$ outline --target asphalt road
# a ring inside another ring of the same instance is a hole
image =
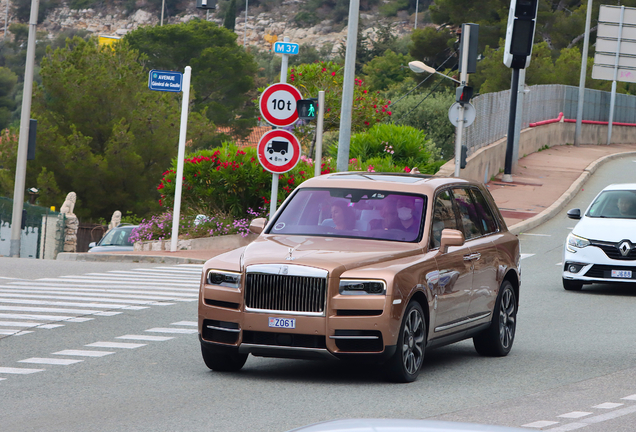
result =
[[[91,321],[65,322],[62,327],[29,329],[30,333],[0,336],[0,394],[0,431],[283,431],[318,421],[355,417],[426,418],[523,427],[533,430],[633,431],[636,418],[636,334],[632,327],[636,298],[636,285],[616,287],[596,285],[579,293],[567,292],[561,287],[560,268],[563,240],[576,222],[565,218],[565,212],[521,237],[523,254],[521,300],[515,345],[508,358],[479,358],[469,341],[427,352],[423,372],[415,383],[401,385],[385,383],[377,367],[339,363],[250,358],[240,373],[226,374],[210,372],[203,363],[192,323],[196,321],[196,301],[186,301],[196,287],[195,267],[142,264],[86,263],[0,259],[0,322],[11,321],[2,299],[6,285],[79,287],[88,282],[62,276],[101,273],[112,279],[114,270],[120,271],[122,284],[137,282],[136,291],[154,292],[143,284],[162,272],[188,275],[180,292],[171,292],[178,301],[165,299],[131,308],[109,308],[97,296],[127,295],[93,289],[95,308],[105,308],[117,315],[91,316]],[[633,157],[611,161],[598,170],[568,208],[586,206],[601,188],[612,182],[636,182],[636,162]],[[67,350],[90,350],[113,352],[101,357],[84,357],[55,354]],[[83,359],[73,364],[36,364],[37,358]],[[2,368],[43,370],[27,374],[2,373]],[[143,345],[114,347],[113,342]],[[156,336],[160,339],[144,340],[138,337]]]

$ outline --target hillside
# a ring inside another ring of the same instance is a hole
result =
[[[329,43],[334,53],[338,51],[340,45],[346,38],[346,15],[337,19],[320,19],[320,15],[329,17],[334,14],[325,14],[323,9],[308,14],[304,9],[308,2],[299,0],[270,1],[266,6],[262,3],[249,9],[246,26],[244,10],[237,13],[235,31],[238,35],[237,42],[242,45],[244,38],[244,33],[247,28],[246,44],[266,51],[271,47],[265,39],[266,35],[277,36],[280,41],[287,35],[295,43],[311,45],[318,49]],[[84,9],[71,9],[68,2],[60,2],[59,7],[51,7],[50,3],[42,2],[44,9],[44,16],[38,25],[38,31],[45,31],[51,39],[63,31],[74,30],[85,30],[96,35],[120,37],[141,26],[156,25],[160,23],[160,13],[154,3],[139,1],[133,4],[141,6],[132,10],[129,3],[105,1],[92,4],[92,7]],[[405,11],[399,11],[395,16],[388,18],[380,13],[380,6],[367,7],[360,13],[360,26],[366,36],[373,40],[378,26],[394,22],[394,33],[399,36],[412,32],[414,16]],[[227,2],[220,2],[218,9],[209,13],[196,9],[194,0],[187,4],[178,14],[165,13],[164,24],[186,22],[192,19],[207,19],[222,25]],[[19,16],[25,16],[29,9],[20,11],[13,7],[9,9],[8,24],[19,22],[26,23],[28,19],[21,21]],[[7,0],[1,0],[0,5],[0,22],[5,20]],[[312,19],[299,21],[298,16]],[[25,2],[23,8],[29,5]]]

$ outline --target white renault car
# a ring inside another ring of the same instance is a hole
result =
[[[599,283],[617,283],[636,282],[636,184],[614,184],[603,189],[596,197],[583,215],[578,207],[567,212],[568,217],[579,221],[567,238],[564,250],[563,285],[566,290],[579,291],[584,284]]]

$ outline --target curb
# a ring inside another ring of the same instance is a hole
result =
[[[580,189],[597,169],[606,162],[623,157],[636,155],[636,151],[628,151],[604,156],[594,161],[587,166],[582,173],[566,191],[550,206],[540,213],[527,220],[517,223],[509,228],[509,233],[518,234],[527,231],[540,225],[553,217],[561,211],[576,195]]]
[[[175,256],[151,255],[127,254],[110,254],[88,253],[75,253],[67,252],[57,254],[57,260],[64,261],[102,262],[118,262],[141,263],[174,264],[202,264],[207,261],[204,259],[200,259]]]

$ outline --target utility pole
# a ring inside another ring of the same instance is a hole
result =
[[[347,39],[342,98],[337,161],[337,171],[341,172],[348,170],[350,148],[351,130],[352,108],[354,88],[355,68],[359,11],[359,0],[351,0],[349,9]]]
[[[22,211],[24,203],[25,181],[29,131],[31,112],[33,78],[35,57],[35,47],[36,29],[38,14],[39,0],[31,0],[31,11],[30,16],[24,82],[23,97],[21,111],[21,117],[15,180],[11,229],[10,252],[11,257],[20,257]]]
[[[591,24],[591,17],[593,0],[588,0],[586,15],[586,22],[582,55],[578,100],[574,145],[576,146],[580,145],[581,130],[585,89],[587,62],[589,42],[589,36]]]

